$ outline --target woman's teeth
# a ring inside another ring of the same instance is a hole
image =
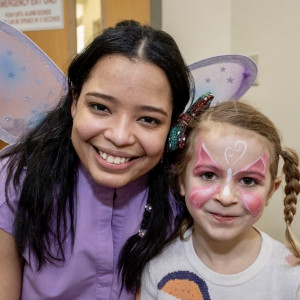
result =
[[[122,164],[129,161],[130,159],[131,158],[118,157],[114,157],[116,156],[109,155],[106,153],[99,151],[100,156],[109,163],[114,164]]]

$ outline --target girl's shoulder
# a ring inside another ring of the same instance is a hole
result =
[[[280,270],[283,272],[285,272],[297,274],[298,279],[300,275],[300,265],[295,265],[295,262],[296,258],[293,253],[289,250],[287,246],[281,242],[273,238],[267,234],[263,232],[260,232],[262,237],[263,243],[264,244],[262,245],[267,244],[270,249],[270,255],[271,263],[274,267],[275,268]]]

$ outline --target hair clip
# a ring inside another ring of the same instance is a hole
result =
[[[168,138],[167,151],[170,152],[174,151],[178,149],[182,149],[185,145],[187,132],[186,131],[188,126],[196,116],[200,115],[204,110],[210,106],[210,104],[214,97],[211,93],[206,93],[208,94],[203,95],[197,99],[195,103],[190,106],[186,112],[182,114],[171,129]]]

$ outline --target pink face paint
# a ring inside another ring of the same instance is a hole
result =
[[[235,172],[234,175],[240,173],[246,173],[245,176],[250,176],[259,182],[264,180],[266,175],[267,168],[268,162],[268,158],[266,154],[264,154],[255,161],[243,168]],[[264,200],[263,196],[255,192],[250,191],[246,191],[243,189],[239,191],[244,207],[248,210],[251,215],[256,216],[260,213],[264,206]]]
[[[255,217],[260,213],[264,206],[264,200],[263,196],[258,193],[240,191],[241,200],[242,200],[244,206],[249,212],[253,217]]]
[[[221,189],[220,185],[216,185],[212,186],[208,186],[194,187],[191,191],[189,196],[189,200],[192,206],[196,208],[200,208],[205,203],[209,200],[213,198]],[[218,169],[222,169],[215,160],[211,157],[206,148],[204,144],[203,139],[200,139],[198,148],[197,153],[197,160],[193,169],[193,174],[197,176],[199,174],[204,171],[209,172],[213,166]]]
[[[234,175],[238,173],[239,172],[247,172],[251,173],[256,174],[263,179],[265,178],[266,174],[266,170],[268,162],[268,158],[266,154],[263,154],[263,155],[253,162],[242,168],[233,173],[235,174]]]
[[[195,175],[199,174],[199,168],[202,168],[203,165],[206,165],[215,167],[219,169],[221,169],[221,166],[211,157],[206,148],[204,144],[203,139],[200,139],[198,148],[197,153],[197,160],[195,165],[193,169],[193,174]]]
[[[210,186],[196,187],[192,189],[190,193],[189,200],[190,204],[197,209],[201,208],[203,205],[205,203],[211,199],[219,192],[221,188],[219,185],[214,185],[216,186]]]

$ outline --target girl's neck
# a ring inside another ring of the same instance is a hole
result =
[[[203,232],[199,232],[194,228],[192,233],[194,249],[197,255],[206,266],[217,273],[229,275],[230,274],[235,274],[241,272],[251,265],[255,261],[259,254],[261,246],[261,237],[257,230],[252,227],[241,235],[230,241],[213,240],[207,236]]]

